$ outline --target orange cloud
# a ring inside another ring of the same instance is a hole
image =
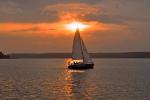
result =
[[[90,14],[96,14],[100,11],[100,7],[96,5],[92,5],[81,3],[70,3],[68,4],[58,4],[50,5],[46,6],[43,10],[43,14],[45,11],[46,13],[50,13],[54,11],[55,11],[57,12],[59,16],[58,16],[60,20],[68,20],[70,21],[78,19],[79,21],[80,17]]]
[[[55,4],[46,6],[43,10],[43,13],[50,13],[54,11],[55,11],[58,13],[59,21],[60,22],[64,23],[63,24],[67,23],[66,24],[76,21],[78,21],[87,25],[88,25],[92,26],[88,29],[84,31],[90,32],[89,31],[95,32],[98,31],[110,31],[121,30],[127,28],[127,26],[126,25],[109,23],[105,23],[98,21],[86,21],[84,20],[87,15],[99,15],[101,12],[101,7],[100,7],[101,5],[94,4],[94,5],[82,3],[71,3],[67,4]]]
[[[128,27],[124,25],[103,23],[99,21],[85,21],[81,18],[89,14],[95,14],[93,15],[99,14],[101,10],[99,6],[100,5],[93,5],[81,3],[71,3],[67,4],[59,4],[49,5],[42,9],[43,13],[50,13],[54,11],[55,11],[58,13],[59,21],[51,23],[15,23],[7,22],[9,23],[0,23],[0,33],[19,34],[47,34],[55,36],[64,35],[70,35],[70,33],[74,33],[69,31],[65,28],[65,25],[74,21],[78,21],[85,24],[91,26],[85,30],[85,32],[89,32],[106,31],[106,32],[109,31],[121,30],[126,28]]]
[[[107,24],[99,22],[93,21],[92,22],[88,22],[90,23],[92,27],[89,29],[92,31],[106,31],[104,32],[111,31],[117,31],[125,29],[129,28],[128,27],[128,26],[123,24],[119,25],[120,24]]]
[[[66,29],[65,25],[69,23],[70,23],[72,22],[64,21],[59,21],[61,22],[51,23],[0,23],[0,31],[1,35],[3,33],[7,34],[5,33],[18,34],[43,34],[47,35],[46,34],[55,36],[66,35],[70,35],[71,32],[73,35],[73,32]],[[87,25],[90,25],[90,27],[85,30],[84,31],[88,33],[89,32],[104,31],[108,32],[106,31],[110,31],[121,30],[127,28],[127,26],[123,25],[110,24],[106,24],[98,22],[82,22],[81,20],[81,23],[83,23]]]
[[[29,33],[34,34],[51,34],[55,33],[52,31],[58,31],[55,29],[59,29],[56,27],[58,27],[57,23],[0,23],[0,28],[1,26],[0,31],[0,33],[21,33],[19,34],[24,33],[26,33],[31,34]]]

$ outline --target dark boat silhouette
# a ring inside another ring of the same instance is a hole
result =
[[[0,59],[9,59],[11,57],[7,55],[4,55],[1,51],[0,53]]]
[[[75,34],[73,43],[72,56],[72,60],[69,62],[68,67],[70,69],[92,69],[94,66],[94,64],[88,53],[88,52],[82,38],[81,39],[79,28],[77,28]]]

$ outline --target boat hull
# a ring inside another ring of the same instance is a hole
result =
[[[94,68],[94,64],[76,64],[68,66],[69,69],[81,70],[88,69],[93,69]]]

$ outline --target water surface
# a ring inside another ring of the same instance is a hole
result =
[[[95,64],[95,68],[91,70],[80,71],[76,71],[68,70],[65,65],[66,61],[63,59],[13,59],[11,60],[0,60],[0,100],[55,100],[59,99],[60,100],[150,100],[150,59],[94,59]]]

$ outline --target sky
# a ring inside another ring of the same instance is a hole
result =
[[[149,47],[150,40],[150,11],[149,13],[150,5],[150,0],[60,0],[0,0],[0,51],[8,53],[31,53],[54,52],[71,52],[72,47],[72,43],[74,35],[74,32],[66,29],[65,25],[74,21],[77,21],[91,26],[86,29],[81,31],[81,35],[87,47],[89,52],[145,52],[143,51],[150,52],[150,45]]]

